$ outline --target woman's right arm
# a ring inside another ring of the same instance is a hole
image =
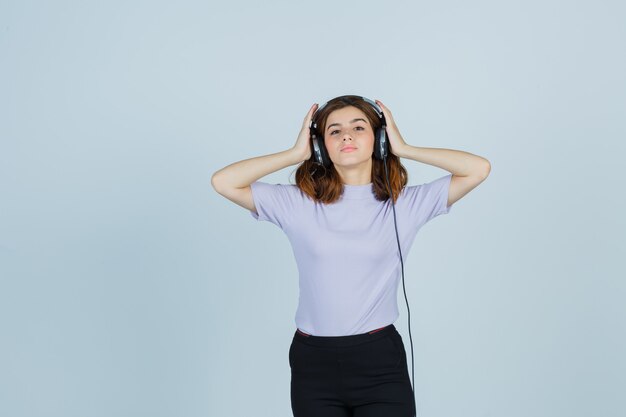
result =
[[[215,172],[211,178],[211,183],[216,192],[242,207],[256,212],[250,186],[251,183],[271,173],[306,160],[311,157],[309,124],[318,104],[314,104],[305,117],[302,128],[295,145],[288,150],[272,154],[252,158],[233,163]]]

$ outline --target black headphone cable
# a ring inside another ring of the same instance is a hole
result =
[[[391,197],[393,214],[397,243],[400,256],[402,275],[403,290],[407,307],[408,317],[408,324],[410,343],[411,347],[412,365],[412,385],[413,397],[415,412],[417,412],[415,401],[414,382],[414,368],[413,347],[411,334],[410,319],[410,311],[406,293],[404,277],[404,272],[403,259],[400,244],[398,232],[396,219],[395,206],[392,189],[390,185],[387,164],[387,159],[385,154],[383,157],[383,162],[387,184],[388,189]]]

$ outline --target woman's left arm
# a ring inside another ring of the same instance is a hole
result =
[[[387,124],[386,130],[391,152],[396,156],[413,160],[442,168],[453,174],[450,185],[448,199],[448,206],[459,200],[486,179],[490,172],[491,166],[489,161],[482,157],[463,151],[450,149],[419,147],[409,145],[403,139],[390,111],[377,99],[376,102],[383,111]]]

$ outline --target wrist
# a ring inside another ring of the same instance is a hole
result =
[[[287,152],[292,165],[299,164],[309,158],[306,154],[295,147],[291,147]]]
[[[401,145],[394,153],[397,156],[401,158],[407,158],[407,156],[410,152],[408,151],[411,149],[411,145],[409,145],[405,143],[406,144]]]

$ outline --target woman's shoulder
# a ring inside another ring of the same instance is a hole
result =
[[[253,186],[259,188],[264,188],[269,190],[271,189],[280,190],[284,190],[289,192],[300,191],[300,188],[296,184],[284,183],[272,183],[264,181],[258,181],[258,180],[251,183],[251,187]]]
[[[300,198],[305,196],[308,197],[308,195],[301,190],[296,184],[286,183],[272,183],[264,181],[254,181],[250,186],[254,192],[268,194],[272,194],[281,197],[292,198],[296,197]]]

